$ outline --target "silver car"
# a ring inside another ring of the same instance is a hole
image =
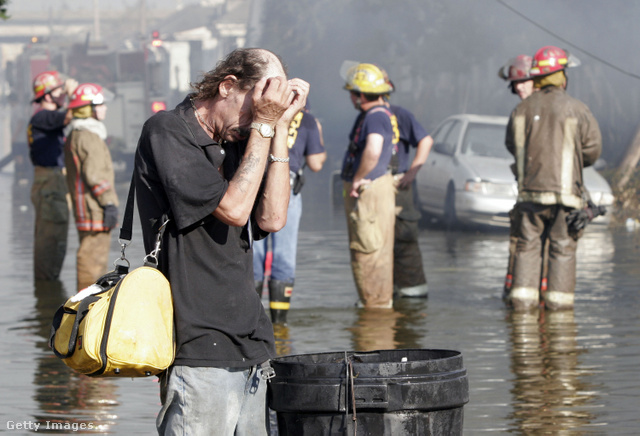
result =
[[[433,134],[434,144],[427,161],[416,176],[416,194],[419,207],[423,212],[440,219],[447,225],[453,225],[457,223],[476,224],[499,227],[509,227],[508,214],[517,199],[517,184],[511,168],[515,158],[507,151],[504,142],[508,117],[460,114],[446,118],[436,129]],[[585,185],[595,203],[610,208],[614,200],[609,183],[594,169],[590,167],[583,170]],[[606,221],[606,218],[600,217],[593,221]]]

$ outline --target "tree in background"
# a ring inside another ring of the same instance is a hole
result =
[[[7,6],[9,2],[9,0],[0,0],[0,19],[6,20],[10,17],[7,14]]]

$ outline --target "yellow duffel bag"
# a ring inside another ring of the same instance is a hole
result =
[[[128,273],[127,268],[108,273],[95,283],[69,299],[59,308],[54,317],[49,343],[54,352],[69,367],[83,374],[96,377],[145,377],[159,374],[171,365],[175,356],[172,294],[169,283],[161,272],[151,266],[141,266]]]

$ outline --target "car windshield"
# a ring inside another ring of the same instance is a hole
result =
[[[473,156],[492,157],[506,159],[512,159],[511,155],[506,148],[505,143],[505,136],[506,126],[498,124],[469,123],[465,135],[461,150],[461,154],[469,156]]]

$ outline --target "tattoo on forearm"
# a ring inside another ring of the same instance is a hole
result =
[[[250,153],[243,158],[240,166],[234,178],[238,188],[241,192],[245,193],[249,191],[249,187],[251,184],[251,177],[259,167],[260,157],[254,153]]]

